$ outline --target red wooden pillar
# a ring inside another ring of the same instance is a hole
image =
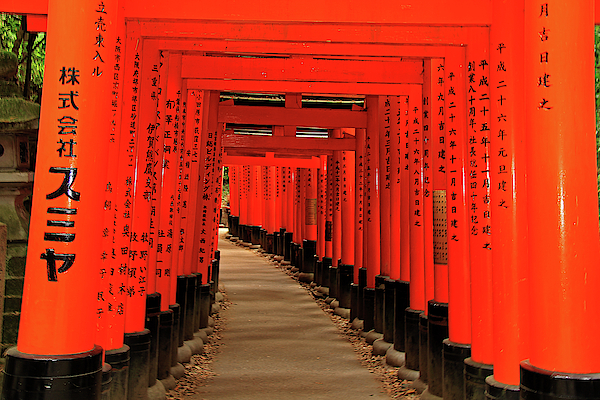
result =
[[[390,169],[389,173],[390,177],[390,278],[396,280],[400,280],[401,246],[401,226],[400,222],[401,200],[401,162],[404,155],[400,146],[402,126],[402,117],[400,109],[400,104],[401,98],[398,96],[390,96],[390,133],[389,135]]]
[[[530,320],[531,338],[529,360],[521,363],[521,396],[528,396],[534,391],[552,399],[571,397],[578,398],[597,392],[600,346],[596,336],[599,327],[600,299],[600,271],[597,267],[598,253],[598,202],[594,152],[593,55],[588,49],[593,45],[594,2],[590,0],[567,4],[559,1],[535,2],[527,0],[525,4],[525,97],[527,144],[527,173],[529,240]],[[558,383],[567,380],[569,385]]]
[[[333,155],[327,155],[326,182],[327,187],[326,192],[326,214],[325,237],[325,257],[331,259],[331,264],[333,264],[333,213],[334,203],[333,194],[334,168]],[[329,135],[332,135],[331,130]]]
[[[408,138],[409,152],[408,166],[410,178],[409,177],[410,243],[410,308],[415,311],[423,311],[425,307],[424,242],[424,222],[423,217],[425,212],[423,204],[423,140],[422,117],[422,86],[411,85],[408,90],[408,110],[409,134]]]
[[[466,150],[467,138],[466,111],[466,67],[464,49],[448,51],[445,61],[444,93],[447,140],[447,199],[449,298],[448,320],[449,324],[449,340],[444,341],[444,366],[449,365],[444,370],[444,398],[457,399],[464,398],[463,360],[470,355],[471,329],[470,269],[469,256],[469,233],[466,188],[466,176],[468,157]]]
[[[116,240],[121,239],[120,235],[116,237],[117,225],[116,216],[117,202],[117,184],[119,180],[119,174],[124,174],[121,164],[125,163],[125,154],[120,157],[121,149],[130,145],[135,146],[137,139],[133,137],[128,144],[121,134],[121,103],[118,99],[123,98],[123,74],[118,73],[111,77],[113,82],[111,105],[111,127],[108,154],[109,159],[116,161],[108,164],[106,189],[105,190],[103,239],[105,246],[102,253],[100,271],[100,286],[98,290],[98,307],[108,311],[109,304],[111,311],[99,314],[96,343],[112,353],[121,348],[119,353],[127,351],[122,349],[124,329],[124,306],[122,293],[118,296],[121,304],[121,313],[117,314],[116,309],[113,305],[118,304],[110,293],[114,293],[111,288],[117,278],[116,273],[111,276],[105,272],[110,270],[116,265],[112,255],[119,256],[116,252],[116,248],[122,248],[121,244],[117,245]],[[121,44],[116,46],[117,53],[114,46],[106,46],[114,49],[111,58],[119,58],[115,63],[115,68],[120,71],[121,65]],[[119,30],[118,37],[125,36],[124,21],[120,21],[114,28]],[[133,65],[133,54],[129,54],[127,63],[131,69]],[[127,232],[124,246],[129,247],[129,236]],[[128,173],[133,175],[133,166],[132,164]],[[137,37],[135,30],[132,36]],[[133,198],[131,198],[130,206],[132,206]],[[130,255],[126,253],[125,260]],[[120,278],[121,282],[127,280]],[[132,156],[135,157],[135,150]]]
[[[429,106],[430,158],[430,189],[433,203],[427,207],[433,212],[431,225],[432,229],[431,242],[433,246],[431,253],[433,257],[433,277],[429,273],[426,278],[428,288],[432,277],[433,281],[433,293],[427,295],[428,303],[427,307],[428,315],[428,352],[429,356],[428,371],[428,390],[430,394],[441,397],[443,393],[444,382],[443,375],[443,342],[448,336],[448,265],[447,243],[446,170],[446,132],[444,98],[444,59],[432,59],[426,67],[429,75],[429,84],[426,92],[429,98]]]
[[[342,237],[342,217],[341,194],[341,151],[333,151],[333,169],[332,173],[333,181],[333,201],[332,230],[332,262],[334,267],[339,267],[338,263],[341,257]],[[342,133],[341,129],[334,129],[329,137],[336,138],[342,138]]]
[[[341,157],[342,164],[341,177],[342,182],[341,192],[342,214],[342,244],[341,254],[342,261],[346,264],[354,264],[355,250],[355,160],[355,155],[353,151],[343,151]]]
[[[248,225],[248,215],[247,211],[248,203],[248,193],[249,183],[248,181],[249,167],[245,165],[241,167],[240,190],[240,225],[244,227]]]
[[[294,235],[294,243],[298,244],[302,244],[303,234],[303,224],[304,226],[302,215],[303,217],[302,204],[303,180],[304,171],[300,168],[294,168],[296,177],[294,187],[294,218],[295,222]]]
[[[320,167],[318,171],[318,177],[319,177],[317,197],[318,201],[318,222],[317,233],[318,237],[317,242],[317,253],[321,261],[326,255],[326,249],[325,240],[327,205],[327,156],[321,155],[319,159],[320,161]]]
[[[483,394],[483,379],[492,373],[493,354],[492,327],[492,294],[490,192],[489,153],[491,113],[490,94],[489,39],[477,37],[467,49],[467,158],[468,162],[467,175],[467,201],[469,212],[469,224],[471,272],[471,357],[466,360],[466,392]]]
[[[215,129],[215,149],[214,154],[215,160],[213,178],[213,183],[211,203],[212,219],[212,234],[211,238],[212,242],[211,249],[211,257],[214,259],[219,258],[218,251],[218,241],[220,221],[222,197],[223,179],[223,154],[222,137],[224,129],[224,124],[218,123]],[[217,285],[217,279],[219,278],[211,273],[211,280]],[[218,290],[215,286],[214,291]]]
[[[113,0],[103,3],[101,8],[94,2],[49,1],[48,8],[50,13],[45,70],[46,81],[43,93],[44,109],[41,115],[32,216],[29,237],[27,262],[18,345],[7,352],[3,395],[8,398],[25,398],[33,386],[32,376],[39,381],[36,365],[52,360],[57,369],[47,370],[45,380],[66,379],[73,371],[91,383],[66,391],[63,386],[46,385],[43,390],[49,398],[64,394],[77,399],[94,398],[100,394],[100,379],[102,364],[102,348],[94,344],[97,318],[97,290],[101,247],[88,245],[102,241],[102,216],[110,126],[110,90],[112,86],[110,68],[95,59],[97,52],[112,65],[110,47],[114,42],[117,7]],[[100,16],[105,32],[96,30]],[[78,51],[63,51],[67,47]]]
[[[198,250],[196,254],[198,266],[198,270],[202,275],[203,282],[208,283],[213,255],[212,256],[213,225],[211,209],[213,208],[213,204],[211,204],[213,187],[212,185],[213,177],[213,171],[215,159],[215,145],[219,97],[219,94],[215,92],[206,92],[204,102],[201,134],[200,139],[200,159],[205,161],[200,165],[199,180],[199,184],[197,196],[197,207],[196,230],[195,239],[198,244]],[[247,218],[252,218],[251,214]],[[249,195],[249,199],[253,196]]]
[[[380,200],[379,196],[380,186],[379,144],[380,108],[378,96],[368,96],[366,100],[367,114],[367,126],[365,138],[365,215],[366,226],[364,241],[366,245],[364,256],[367,277],[364,292],[364,329],[368,331],[374,327],[375,299],[375,278],[380,272]]]
[[[434,298],[437,303],[448,303],[448,255],[447,212],[446,202],[447,198],[446,187],[446,175],[447,171],[446,164],[447,159],[446,152],[446,131],[444,89],[444,59],[432,59],[431,65],[430,116],[430,125],[432,145],[431,150],[431,160],[433,187],[433,198],[434,218],[433,222],[434,264]]]
[[[355,134],[356,145],[355,154],[355,226],[354,230],[355,236],[354,245],[354,275],[353,282],[358,285],[359,281],[359,270],[364,267],[363,261],[364,239],[364,210],[365,206],[364,197],[364,170],[365,136],[366,132],[365,129],[356,129]]]
[[[190,151],[190,170],[189,168],[190,179],[189,183],[187,207],[188,212],[186,218],[186,242],[184,258],[185,262],[184,269],[187,275],[198,272],[197,255],[199,244],[197,225],[198,211],[198,192],[201,187],[199,180],[199,173],[204,161],[200,158],[201,150],[201,136],[204,102],[204,92],[197,90],[189,90],[187,103],[188,109],[187,133]],[[240,211],[242,200],[240,199],[238,203],[238,216],[241,215]]]
[[[410,201],[409,197],[410,189],[410,181],[409,160],[410,156],[409,149],[409,131],[408,96],[402,96],[399,103],[399,111],[402,117],[402,125],[400,135],[400,150],[402,154],[400,162],[400,181],[401,185],[400,192],[400,279],[404,282],[410,282],[410,252],[411,248],[410,243]]]
[[[184,276],[183,263],[179,260],[183,258],[184,248],[184,237],[182,237],[182,226],[185,232],[185,225],[182,225],[183,210],[184,182],[184,173],[185,153],[187,144],[186,129],[187,117],[186,112],[187,90],[187,81],[181,81],[179,78],[179,89],[176,94],[177,98],[175,110],[178,121],[178,128],[173,129],[177,141],[174,146],[176,158],[176,175],[174,207],[173,226],[173,265],[177,267],[177,276]],[[181,290],[178,287],[177,291]]]
[[[390,207],[391,185],[391,125],[392,121],[390,96],[380,98],[380,113],[379,152],[380,156],[379,160],[380,176],[380,240],[380,252],[381,256],[380,267],[380,276],[389,277],[391,272],[391,214]]]
[[[305,206],[305,222],[306,240],[317,242],[317,189],[318,185],[317,176],[317,170],[312,168],[307,168],[306,173]]]
[[[170,70],[169,66],[171,60],[168,53],[160,51],[161,57],[159,69],[160,78],[159,83],[160,92],[158,96],[157,117],[157,132],[159,137],[156,144],[160,146],[158,150],[158,161],[155,165],[155,172],[157,181],[156,196],[153,200],[151,218],[151,230],[154,226],[153,245],[151,256],[151,263],[154,259],[156,265],[156,291],[161,294],[161,312],[169,311],[171,283],[171,259],[166,257],[167,241],[166,233],[168,229],[169,215],[169,190],[172,183],[170,171],[172,139],[171,125],[173,116],[172,111],[167,109],[167,84]]]
[[[433,196],[432,159],[431,155],[432,147],[432,121],[431,117],[432,87],[431,60],[425,60],[424,65],[424,82],[422,88],[422,120],[423,142],[423,155],[422,159],[423,167],[423,209],[424,239],[424,291],[425,305],[424,310],[426,316],[428,314],[427,302],[434,298],[434,260],[433,237]]]
[[[366,98],[367,106],[367,113],[368,123],[365,144],[366,142],[365,157],[366,161],[365,174],[366,219],[367,229],[366,245],[368,250],[368,264],[364,266],[367,268],[367,288],[375,288],[375,276],[380,273],[380,207],[379,192],[380,188],[379,145],[379,98],[375,96],[370,96]]]
[[[491,216],[494,226],[492,241],[493,323],[494,336],[493,341],[494,374],[486,379],[488,391],[518,398],[520,374],[519,363],[527,358],[529,343],[529,322],[527,317],[529,305],[527,217],[525,160],[526,142],[525,117],[523,64],[524,50],[522,37],[524,28],[523,1],[495,1],[491,33],[490,56],[490,81],[492,109],[490,156],[491,191]],[[503,189],[501,181],[507,182]],[[509,96],[513,101],[507,102]]]
[[[296,174],[295,168],[287,167],[287,178],[286,182],[287,190],[287,222],[289,226],[286,230],[292,234],[292,242],[294,237],[296,228],[295,223],[294,204],[295,200]]]

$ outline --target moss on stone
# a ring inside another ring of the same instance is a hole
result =
[[[5,296],[13,296],[15,297],[22,296],[24,283],[24,278],[8,278],[5,282]]]
[[[7,260],[7,272],[9,276],[14,277],[24,277],[25,273],[26,257],[14,257]]]
[[[12,97],[0,98],[0,123],[21,123],[28,122],[39,119],[40,115],[40,105],[21,98]]]
[[[0,51],[0,78],[11,78],[16,74],[18,66],[18,60],[16,54],[9,51],[3,50],[5,51]]]

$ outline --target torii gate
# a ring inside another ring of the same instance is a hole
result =
[[[80,2],[40,1],[2,5],[3,11],[32,15],[29,25],[48,31],[46,70],[26,280],[18,350],[9,351],[3,396],[11,399],[62,391],[47,381],[72,382],[76,370],[82,381],[65,389],[72,398],[98,398],[103,346],[108,358],[121,359],[124,340],[134,346],[147,341],[146,313],[161,337],[172,337],[173,321],[188,312],[202,317],[188,319],[179,338],[206,324],[206,301],[194,308],[194,295],[206,299],[211,280],[219,181],[222,148],[231,153],[230,164],[250,165],[233,148],[326,155],[327,185],[317,224],[317,235],[324,235],[318,255],[324,265],[354,262],[353,291],[366,326],[390,336],[389,315],[383,317],[381,291],[385,276],[397,283],[396,293],[410,282],[409,301],[392,314],[397,326],[404,326],[405,338],[393,334],[394,349],[406,351],[406,369],[428,374],[430,395],[463,399],[463,361],[466,357],[467,397],[481,396],[485,380],[488,397],[578,397],[597,392],[600,352],[594,336],[600,299],[595,294],[599,286],[597,196],[594,184],[591,32],[595,2],[473,0],[365,4],[268,2],[262,7],[236,0],[221,5],[190,2],[174,7],[163,2],[109,1]],[[219,104],[219,91],[366,95],[366,111],[328,112],[289,108],[266,110],[258,118],[239,105]],[[334,213],[333,165],[338,151],[356,151],[357,181],[356,223],[350,228],[356,239],[354,258],[342,254],[340,217]],[[223,124],[238,121],[278,126],[317,126],[356,129],[354,138],[306,139],[284,130],[282,136],[242,138],[223,133]],[[169,374],[171,345],[160,349],[149,380]],[[289,189],[287,231],[302,231],[302,208],[290,202],[294,191]],[[447,207],[447,221],[433,231],[433,190],[441,208]],[[440,336],[419,348],[419,325]],[[393,110],[398,121],[388,129]],[[177,157],[174,148],[191,149]],[[447,265],[441,250],[447,242]],[[332,226],[332,235],[318,226]],[[286,165],[306,167],[298,160]]]

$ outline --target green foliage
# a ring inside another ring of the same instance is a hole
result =
[[[27,63],[31,57],[31,71],[29,89],[26,97],[30,100],[40,103],[43,80],[45,53],[45,47],[46,33],[29,33],[24,30],[24,17],[17,15],[0,13],[0,50],[6,50],[11,51],[18,57],[19,67],[16,80],[20,87],[24,90],[26,85],[27,75]],[[31,54],[28,54],[28,44],[31,49]]]

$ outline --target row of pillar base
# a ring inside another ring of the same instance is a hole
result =
[[[353,283],[354,266],[338,263],[336,268],[331,258],[323,257],[320,261],[316,253],[316,242],[304,240],[302,244],[292,242],[292,234],[282,229],[271,234],[272,240],[251,242],[260,246],[265,253],[272,254],[274,259],[294,272],[299,281],[309,283],[330,305],[336,314],[349,319],[355,329],[362,329],[361,333],[373,347],[373,355],[385,355],[387,364],[398,367],[398,378],[413,381],[412,385],[424,399],[435,400],[442,398],[446,400],[516,400],[523,396],[528,400],[575,399],[597,399],[600,392],[600,375],[557,374],[535,368],[525,360],[521,365],[521,386],[503,384],[494,380],[492,366],[475,362],[470,357],[470,345],[451,342],[448,338],[448,304],[429,300],[427,316],[422,310],[409,309],[409,283],[390,279],[383,276],[377,276],[375,288],[366,288],[366,268],[359,269],[358,283]],[[230,233],[234,228],[239,232],[253,230],[240,225],[236,217],[230,217]]]
[[[218,291],[219,254],[217,251],[211,267],[211,282],[202,285],[202,274],[179,276],[177,280],[177,303],[172,305],[166,310],[160,311],[161,294],[155,293],[147,295],[146,314],[146,327],[143,331],[125,334],[123,348],[106,351],[103,363],[102,349],[99,345],[87,352],[69,355],[49,356],[32,355],[19,352],[16,347],[7,350],[1,399],[54,400],[88,400],[92,399],[113,400],[157,400],[166,398],[166,391],[174,388],[177,380],[184,376],[185,370],[182,364],[190,361],[192,354],[202,354],[204,344],[212,333],[214,322],[210,315],[220,309],[218,303],[223,297]]]

